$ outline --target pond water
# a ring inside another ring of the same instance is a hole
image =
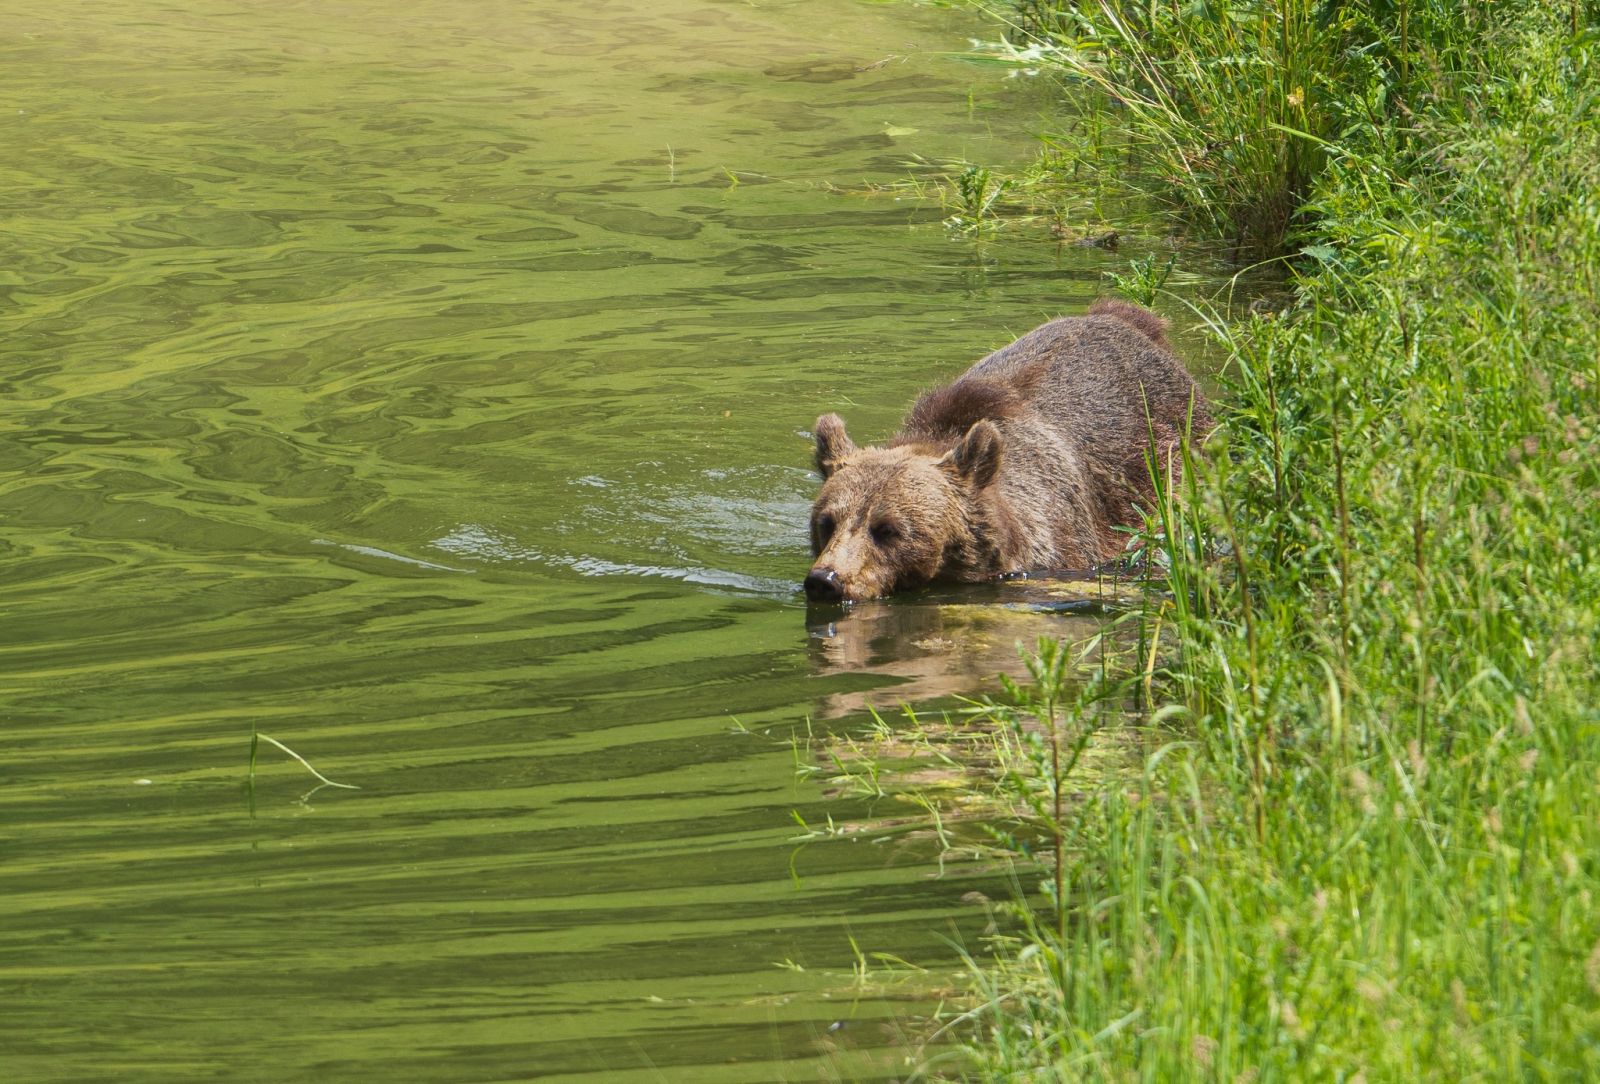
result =
[[[1019,637],[1076,629],[1044,605],[975,623],[965,607],[1008,599],[1000,589],[875,604],[833,621],[810,620],[796,587],[804,571],[810,421],[838,408],[862,438],[888,434],[912,395],[1048,316],[1082,309],[1121,257],[1017,233],[978,243],[942,228],[938,204],[866,190],[927,172],[920,162],[1023,160],[1042,100],[953,55],[986,28],[971,11],[839,1],[623,0],[595,4],[117,3],[6,7],[0,161],[7,253],[0,274],[0,1058],[7,1080],[858,1080],[903,1072],[905,1041],[987,921],[965,893],[1005,889],[990,872],[940,867],[931,840],[869,829],[877,810],[799,774],[791,735],[857,726],[864,710],[985,689]],[[927,975],[854,982],[852,943],[929,967]],[[299,763],[263,742],[253,791],[245,787],[252,730],[284,743],[345,789],[321,787]],[[858,823],[862,832],[800,844],[795,817]]]

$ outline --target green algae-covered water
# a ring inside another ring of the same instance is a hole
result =
[[[1018,161],[1030,152],[1031,100],[952,56],[985,27],[970,12],[844,0],[239,4],[0,4],[0,215],[0,1072],[6,1080],[792,1080],[888,1077],[904,1072],[908,1016],[928,1009],[987,919],[964,894],[1000,888],[988,873],[939,866],[931,841],[871,830],[883,813],[798,776],[791,732],[855,726],[864,709],[985,688],[1016,638],[923,597],[811,623],[795,587],[806,566],[807,426],[822,409],[843,409],[859,437],[886,434],[912,394],[1049,315],[1081,309],[1116,256],[1021,237],[978,244],[941,228],[939,207],[863,190],[918,174],[920,161]],[[930,968],[908,979],[853,980],[853,942]],[[253,730],[286,744],[347,790],[328,787],[263,741],[253,791],[246,789]],[[864,828],[801,845],[794,815]]]

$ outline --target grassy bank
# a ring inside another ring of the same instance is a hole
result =
[[[1216,442],[1151,531],[1171,557],[1170,594],[1142,617],[1161,648],[1132,662],[1127,682],[1074,679],[1068,659],[1043,666],[1019,716],[1054,719],[1055,738],[1018,726],[1001,780],[1020,828],[1045,855],[1024,934],[979,961],[979,1006],[952,1026],[972,1040],[964,1061],[931,1069],[1017,1080],[1600,1080],[1600,439],[1600,46],[1584,3],[1280,0],[1192,3],[1061,0],[1022,5],[1060,75],[1096,88],[1133,143],[1141,179],[1194,231],[1230,240],[1243,256],[1293,259],[1294,301],[1284,313],[1210,322],[1233,356]],[[1136,774],[1099,787],[1074,776],[1072,754],[1109,702],[1149,690],[1139,713],[1155,750]]]

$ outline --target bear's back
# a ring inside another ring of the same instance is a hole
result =
[[[1193,398],[1197,431],[1210,427],[1203,398],[1179,360],[1145,330],[1118,315],[1094,314],[1053,320],[977,362],[956,384],[973,380],[1008,388],[1038,416],[1068,433],[1074,442],[1121,443],[1130,438],[1144,444],[1147,435],[1146,404],[1152,421],[1182,428]]]
[[[1205,399],[1180,361],[1166,347],[1163,319],[1127,302],[1100,300],[1086,316],[1061,318],[1045,324],[980,360],[954,382],[928,392],[917,400],[891,445],[915,443],[947,445],[959,439],[977,421],[990,420],[1007,429],[1030,429],[1037,440],[1042,429],[1058,440],[1097,458],[1118,460],[1148,446],[1152,430],[1169,437],[1192,428],[1201,437],[1212,427]]]
[[[990,389],[984,398],[1004,407],[991,415],[1005,436],[1006,450],[1000,488],[1033,545],[1025,558],[1036,567],[1066,564],[1077,568],[1116,556],[1127,539],[1117,528],[1137,521],[1131,505],[1152,497],[1148,455],[1154,444],[1163,465],[1186,430],[1201,438],[1212,426],[1206,402],[1180,361],[1166,348],[1161,318],[1122,302],[1097,302],[1089,315],[1053,320],[978,362],[945,391],[948,398],[971,403],[976,397],[958,392],[964,385]]]

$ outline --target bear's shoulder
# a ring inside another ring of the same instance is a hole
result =
[[[977,422],[983,420],[1000,421],[1015,417],[1025,406],[1024,398],[1012,383],[991,378],[967,376],[951,384],[928,392],[917,399],[906,418],[902,435],[910,441],[955,440],[962,436]]]

